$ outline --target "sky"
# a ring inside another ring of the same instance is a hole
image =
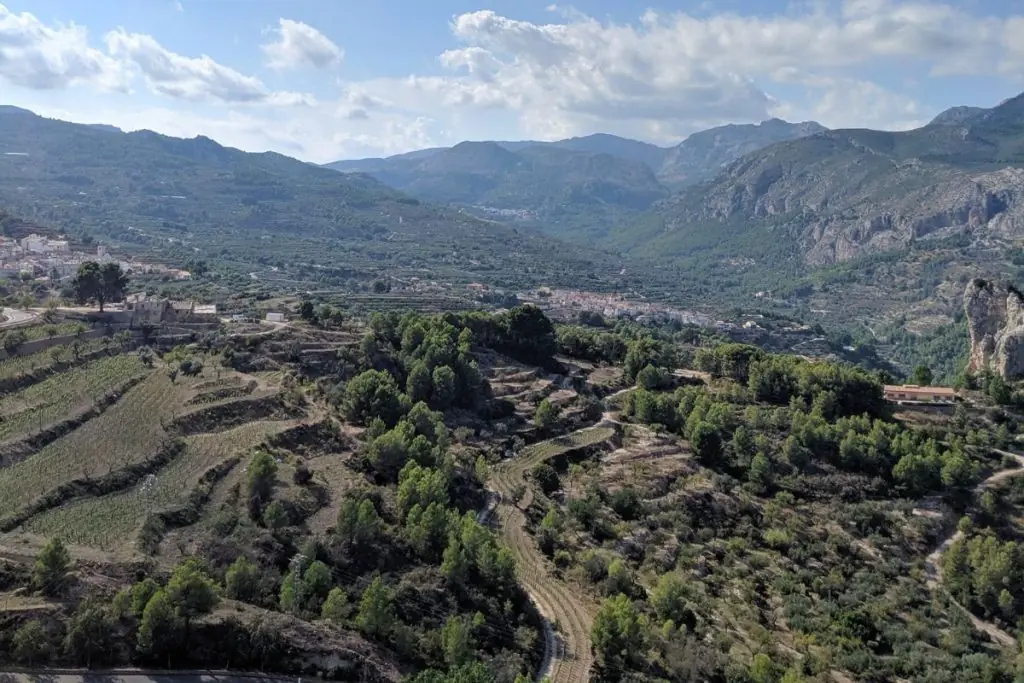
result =
[[[523,0],[163,0],[0,0],[0,104],[20,106],[50,117],[188,137],[203,135],[250,152],[272,150],[312,162],[386,155],[469,140],[558,139],[601,132],[672,146],[694,132],[725,123],[747,123],[777,117],[792,121],[815,120],[829,127],[914,128],[952,105],[991,106],[1024,90],[1024,0],[960,0],[953,2],[882,0],[665,0],[646,5],[630,0],[580,0],[569,6]]]

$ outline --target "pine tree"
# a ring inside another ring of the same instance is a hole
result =
[[[47,595],[55,595],[59,593],[64,584],[67,569],[70,563],[70,556],[62,542],[54,537],[40,552],[36,559],[32,575],[32,582],[34,587]]]
[[[350,609],[346,593],[340,587],[335,587],[330,590],[321,610],[321,618],[328,620],[337,624],[343,622],[348,616]]]
[[[359,610],[356,620],[359,629],[366,635],[380,639],[384,639],[392,632],[396,618],[393,592],[383,583],[382,579],[378,575],[365,591],[360,601]]]
[[[171,669],[171,656],[179,648],[184,625],[169,594],[163,590],[159,590],[149,601],[144,609],[137,636],[137,649],[142,657],[162,662],[166,656],[167,667]]]

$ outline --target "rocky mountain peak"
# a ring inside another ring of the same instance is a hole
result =
[[[1007,379],[1024,376],[1024,295],[1009,283],[976,278],[968,284],[964,296],[964,303],[971,340],[971,346],[968,371],[974,373],[990,371]]]

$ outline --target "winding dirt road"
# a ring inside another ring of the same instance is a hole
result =
[[[515,557],[519,579],[544,620],[545,656],[537,680],[548,678],[554,683],[588,683],[592,661],[590,638],[592,605],[579,591],[553,576],[546,560],[525,528],[527,520],[521,508],[513,503],[513,489],[524,482],[524,475],[544,458],[541,454],[511,459],[496,467],[492,479],[492,501],[481,514],[481,519],[486,520],[496,513],[500,535]],[[522,501],[524,507],[528,507],[531,499]]]
[[[942,581],[942,557],[952,544],[965,537],[961,531],[957,530],[948,537],[926,558],[927,584],[933,590],[937,589]],[[1017,648],[1017,641],[1015,637],[992,623],[979,618],[954,598],[950,596],[951,601],[969,618],[976,629],[988,635],[992,640],[1005,647]],[[1017,462],[1018,467],[997,472],[981,482],[973,490],[975,497],[980,496],[983,492],[1008,479],[1024,475],[1024,455],[996,449],[991,449],[995,452],[1013,459]]]

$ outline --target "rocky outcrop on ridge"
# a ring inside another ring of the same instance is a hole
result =
[[[971,340],[971,347],[968,371],[975,373],[990,371],[1007,379],[1024,376],[1024,295],[1009,283],[985,280],[978,278],[969,283],[964,296],[964,303]]]

